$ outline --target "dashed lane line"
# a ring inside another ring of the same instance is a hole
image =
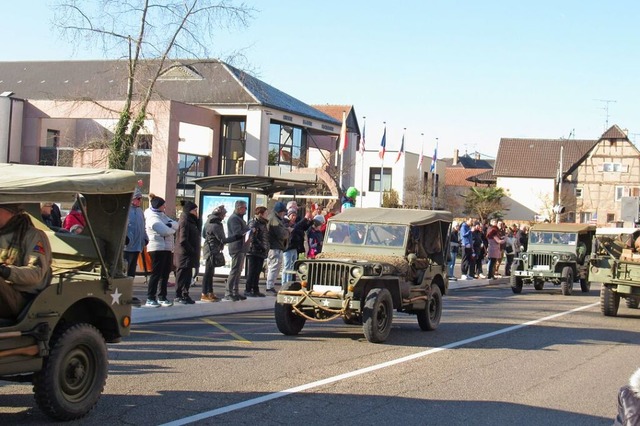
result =
[[[561,317],[570,314],[597,306],[599,302],[591,304],[545,317],[491,332],[455,342],[439,347],[420,352],[393,360],[338,375],[306,384],[262,396],[201,413],[166,423],[160,426],[179,426],[203,420],[273,400],[297,393],[361,375],[421,358],[440,352],[490,338]]]

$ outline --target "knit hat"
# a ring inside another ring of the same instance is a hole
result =
[[[9,203],[5,204],[0,204],[0,208],[1,208],[14,214],[16,214],[22,211],[23,209],[21,205],[17,203]]]
[[[316,215],[313,219],[313,224],[316,226],[320,226],[324,224],[325,222],[325,218],[321,215]]]
[[[290,207],[287,211],[287,215],[297,214],[297,209],[291,208]]]
[[[141,190],[137,187],[136,187],[133,194],[132,198],[135,199],[142,198],[142,194]]]
[[[277,213],[286,212],[287,210],[286,206],[285,204],[281,202],[277,202],[274,207],[274,212]]]
[[[220,217],[226,215],[227,211],[224,205],[220,205],[213,209],[212,214]]]
[[[193,210],[198,208],[198,206],[194,203],[190,201],[186,201],[183,206],[182,210],[187,213],[191,212]]]
[[[158,209],[165,204],[165,200],[162,198],[158,196],[151,196],[150,194],[151,200],[151,204],[152,208],[157,210]]]
[[[287,203],[286,207],[288,211],[292,209],[296,210],[297,212],[298,208],[297,201],[293,200]]]

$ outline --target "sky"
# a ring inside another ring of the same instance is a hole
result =
[[[250,69],[259,79],[308,104],[354,105],[361,131],[366,122],[366,150],[378,150],[386,121],[387,152],[398,151],[404,133],[406,150],[431,156],[438,141],[438,158],[451,157],[456,148],[460,154],[477,152],[495,158],[501,138],[555,138],[597,139],[614,123],[627,130],[633,143],[640,134],[639,96],[640,56],[640,3],[636,0],[517,0],[401,0],[394,2],[374,0],[330,0],[316,1],[284,0],[245,0],[256,10],[246,28],[221,29],[211,56],[223,58],[231,52],[242,51]],[[51,1],[23,0],[4,4],[0,61],[93,59],[105,59],[101,49],[80,47],[57,35]]]

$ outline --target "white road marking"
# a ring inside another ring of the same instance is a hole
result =
[[[174,426],[183,425],[217,416],[280,398],[290,395],[350,378],[424,357],[443,351],[455,348],[503,334],[511,332],[547,321],[573,313],[591,308],[599,305],[599,301],[588,305],[509,327],[455,342],[439,347],[420,352],[393,360],[313,382],[259,397],[215,409],[166,423],[160,426]]]

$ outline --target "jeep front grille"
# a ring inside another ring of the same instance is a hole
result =
[[[547,265],[551,267],[553,264],[553,255],[551,254],[530,254],[529,257],[529,264],[532,265]]]
[[[344,290],[349,280],[349,274],[350,266],[348,265],[335,263],[313,262],[308,262],[308,281],[309,289],[313,289],[313,285],[320,285],[341,286]]]

